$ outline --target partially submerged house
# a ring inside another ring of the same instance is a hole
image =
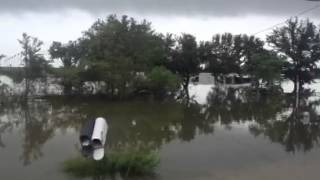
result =
[[[219,77],[221,78],[216,78],[210,73],[206,73],[202,72],[204,73],[199,73],[199,75],[198,76],[193,78],[192,80],[195,84],[208,85],[212,85],[217,83],[227,85],[241,85],[246,84],[246,85],[251,83],[251,77],[247,75],[244,75],[240,76],[240,75],[236,73],[232,73],[222,76]]]

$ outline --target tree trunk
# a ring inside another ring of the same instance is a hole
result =
[[[26,77],[25,82],[25,98],[28,98],[30,89],[30,82],[28,78],[29,77]]]
[[[190,79],[190,75],[187,75],[184,80],[183,87],[183,89],[185,93],[187,100],[191,99],[190,98],[189,93],[189,87]]]
[[[297,71],[294,79],[294,91],[292,92],[297,93],[299,93],[301,85],[300,87],[300,78],[298,73]]]
[[[65,84],[64,87],[63,92],[64,90],[64,95],[71,95],[72,88],[73,87],[68,84]]]

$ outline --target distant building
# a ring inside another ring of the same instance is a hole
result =
[[[223,79],[223,83],[226,84],[243,84],[250,83],[251,81],[251,80],[250,76],[244,75],[240,76],[239,74],[235,73],[232,73],[225,75]]]
[[[199,84],[210,85],[215,83],[215,80],[214,75],[213,77],[211,73],[199,73],[198,80],[196,82]]]
[[[251,79],[250,76],[245,75],[241,76],[239,74],[235,73],[231,73],[221,77],[219,79],[215,79],[215,77],[210,73],[199,73],[199,75],[198,76],[193,78],[192,81],[193,82],[196,84],[207,85],[212,85],[216,83],[218,83],[226,85],[236,85],[247,84],[251,83]]]

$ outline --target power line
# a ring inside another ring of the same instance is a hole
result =
[[[287,23],[288,19],[284,21],[276,24],[270,27],[264,29],[252,34],[253,35],[255,36],[256,35],[269,30],[273,29],[278,26],[283,24]],[[295,15],[290,17],[289,19],[293,17],[298,17],[302,15],[312,11],[319,8],[320,7],[320,3],[319,5],[317,5],[311,8],[305,10]]]
[[[259,31],[251,35],[256,36],[258,34],[259,34],[266,31],[271,30],[280,25],[284,24],[289,20],[285,20],[285,21],[279,23],[272,26]]]

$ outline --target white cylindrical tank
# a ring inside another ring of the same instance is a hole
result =
[[[95,122],[91,139],[93,149],[93,159],[96,160],[101,160],[104,156],[104,146],[106,142],[108,130],[108,126],[107,122],[104,118],[100,117],[96,119]]]
[[[100,117],[95,120],[95,123],[93,131],[91,140],[93,149],[94,149],[93,156],[94,159],[97,160],[101,160],[104,156],[104,146],[106,142],[106,138],[108,129],[108,126],[106,120],[103,118]]]
[[[100,117],[95,120],[95,123],[93,131],[91,141],[92,139],[92,146],[95,148],[103,147],[105,145],[107,132],[108,130],[108,126],[106,120],[103,118]]]
[[[90,146],[91,144],[91,140],[93,132],[93,131],[95,124],[95,119],[90,119],[92,120],[87,121],[85,125],[83,126],[81,130],[79,139],[80,139],[81,146]]]

